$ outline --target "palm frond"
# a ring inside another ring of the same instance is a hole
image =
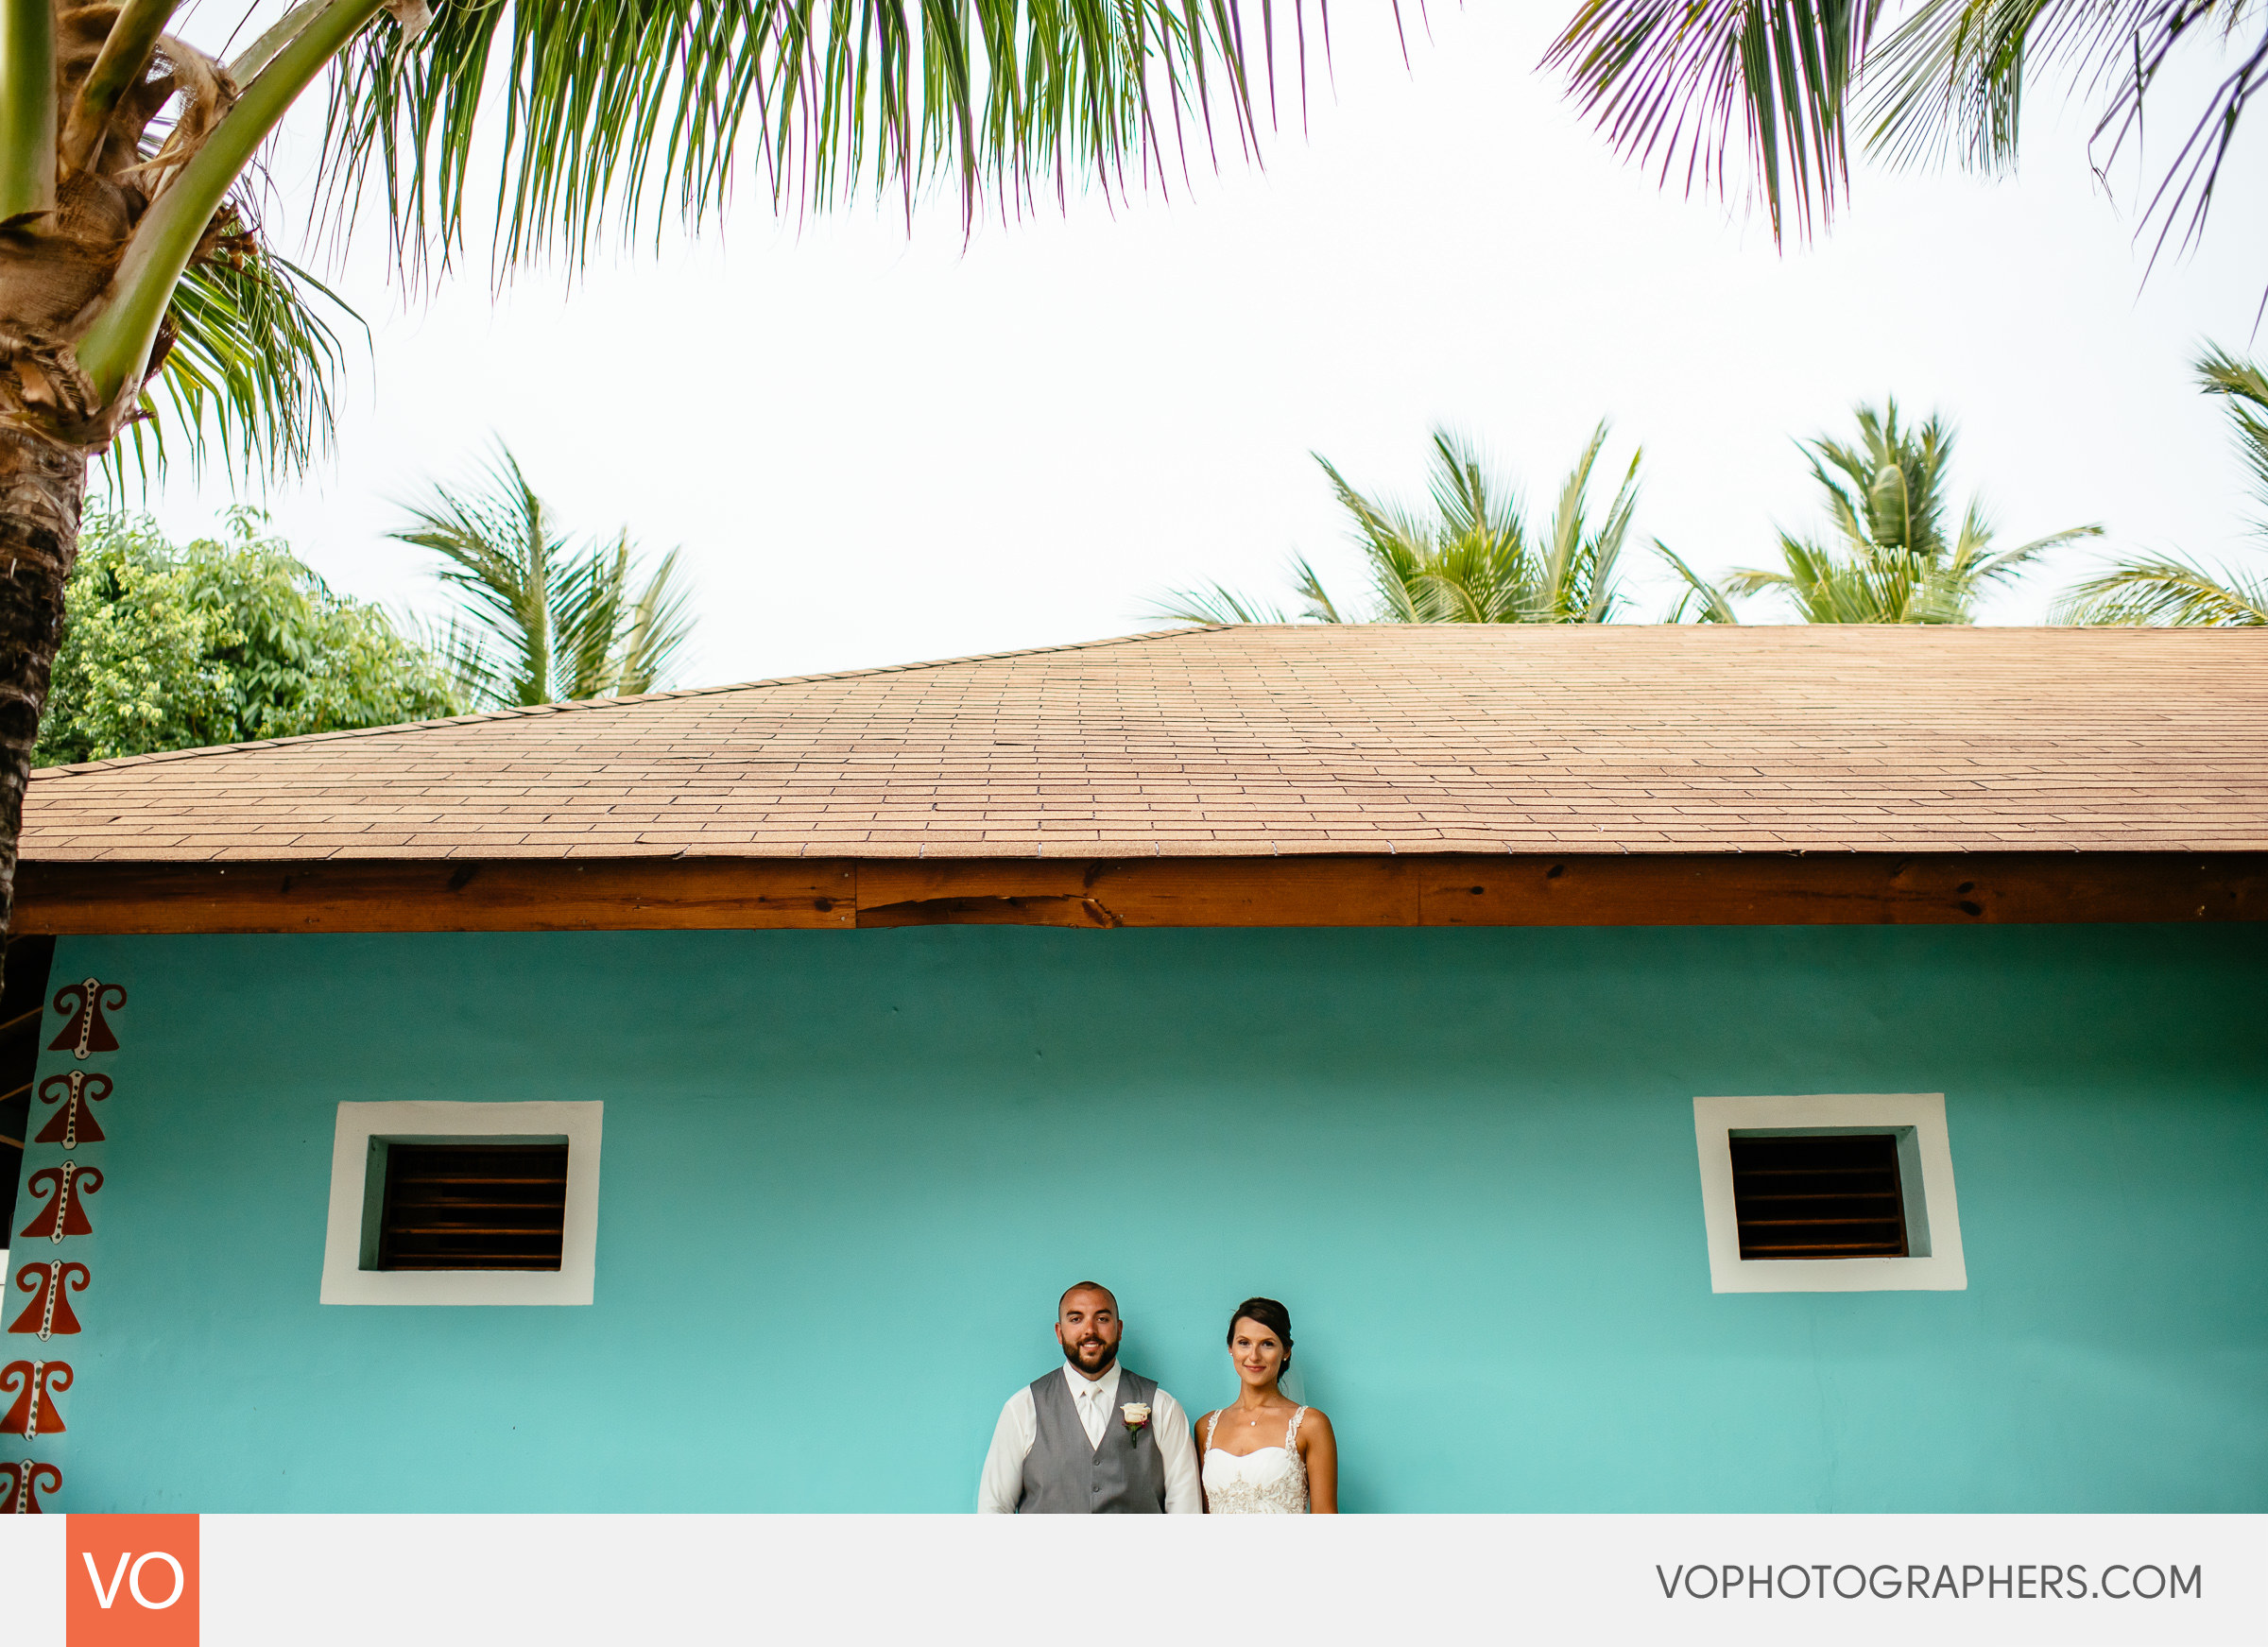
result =
[[[2256,503],[2262,512],[2253,520],[2253,530],[2268,536],[2268,375],[2256,364],[2233,355],[2217,347],[2208,347],[2195,364],[2200,385],[2205,392],[2229,397],[2228,412],[2236,432],[2240,453],[2247,468]]]
[[[1732,598],[1743,598],[1768,592],[1792,588],[1796,580],[1794,575],[1788,571],[1758,568],[1735,568],[1726,574],[1716,587]]]
[[[1997,553],[1959,558],[1952,563],[1964,569],[1967,577],[1979,585],[1996,582],[2019,573],[2041,555],[2084,540],[2104,536],[2105,528],[2099,523],[2061,530]]]
[[[2258,38],[2240,47],[2148,189],[2141,226],[2157,225],[2154,253],[2200,236],[2250,101],[2268,88],[2268,12],[2254,0],[1926,0],[1870,54],[1881,0],[1586,0],[1545,60],[1568,74],[1574,97],[1622,152],[1649,160],[1658,152],[1665,180],[1682,164],[1686,187],[1730,182],[1737,117],[1746,141],[1746,170],[1768,202],[1777,237],[1789,201],[1800,220],[1828,214],[1845,179],[1847,125],[1864,124],[1869,146],[1898,162],[1925,161],[1949,151],[1985,170],[2003,170],[2015,162],[2026,91],[2040,72],[2061,70],[2074,89],[2096,98],[2096,171],[2105,173],[2129,140],[2139,146],[2144,115],[2177,47],[2189,42],[2229,41],[2245,25],[2261,25]]]
[[[1374,501],[1356,489],[1328,458],[1313,454],[1331,484],[1335,498],[1354,525],[1353,535],[1369,566],[1376,606],[1370,622],[1421,622],[1425,594],[1422,571],[1431,542],[1430,528],[1401,508]],[[1454,468],[1456,454],[1444,451],[1438,432],[1435,438],[1436,466]]]
[[[1428,518],[1360,492],[1328,458],[1314,454],[1349,522],[1351,537],[1365,558],[1373,592],[1367,612],[1344,613],[1308,559],[1295,556],[1289,571],[1301,606],[1298,621],[1431,624],[1606,622],[1619,603],[1615,568],[1635,514],[1641,456],[1635,455],[1603,520],[1593,523],[1589,513],[1589,487],[1609,431],[1602,422],[1561,487],[1547,549],[1532,543],[1513,489],[1471,443],[1443,428],[1433,431],[1429,480],[1433,514]],[[1165,621],[1202,624],[1285,623],[1281,609],[1215,583],[1168,593],[1150,612]]]
[[[2064,529],[2001,551],[1992,551],[1993,530],[1980,504],[1972,500],[1951,552],[1929,561],[1912,603],[1911,621],[1929,623],[1973,623],[1978,597],[1991,586],[2019,575],[2042,555],[2083,539],[2102,536],[2103,527],[2097,523]]]
[[[2108,83],[2112,93],[2095,126],[2096,140],[2108,139],[2108,151],[2097,163],[2105,167],[2130,137],[2139,146],[2145,102],[2176,46],[2187,39],[2232,36],[2242,22],[2262,19],[2261,9],[2251,0],[2115,0],[2070,32],[2070,55],[2086,62],[2098,81]],[[2258,40],[2213,89],[2186,137],[2163,169],[2142,214],[2141,230],[2155,219],[2158,226],[2151,261],[2173,240],[2191,247],[2203,232],[2220,180],[2251,97],[2268,87],[2268,25]]]
[[[1492,467],[1473,443],[1442,428],[1431,436],[1434,449],[1429,488],[1435,506],[1435,520],[1420,523],[1396,510],[1391,513],[1405,523],[1400,545],[1416,579],[1411,586],[1418,622],[1497,624],[1529,617],[1535,595],[1534,556],[1512,484],[1491,472]]]
[[[1161,622],[1209,626],[1230,625],[1280,625],[1288,621],[1281,609],[1257,598],[1237,592],[1217,581],[1193,589],[1168,592],[1145,609],[1145,616]]]
[[[1429,485],[1435,512],[1429,520],[1360,492],[1327,460],[1316,455],[1354,528],[1352,536],[1369,562],[1376,603],[1370,621],[1421,623],[1599,622],[1610,619],[1617,598],[1613,569],[1635,511],[1639,460],[1635,455],[1605,519],[1594,528],[1588,512],[1589,487],[1609,429],[1602,422],[1563,483],[1545,542],[1533,541],[1513,488],[1468,440],[1445,429],[1434,431]]]
[[[2192,626],[2253,626],[2268,625],[2268,577],[2215,567],[2177,555],[2124,560],[2074,587],[2055,605],[2051,622],[2088,625],[2160,625]]]
[[[627,695],[655,691],[672,676],[690,640],[693,626],[692,591],[679,580],[679,550],[673,548],[662,557],[625,614],[611,668],[613,693]]]
[[[2101,97],[2094,131],[2098,171],[2105,170],[2130,139],[2139,144],[2144,111],[2177,45],[2220,35],[2225,42],[2242,25],[2263,15],[2253,0],[1929,0],[1881,45],[1874,65],[1881,80],[1864,112],[1871,146],[1899,161],[1926,160],[1951,151],[1981,170],[2004,171],[2015,163],[2027,80],[2051,68]],[[2188,244],[2201,232],[2249,99],[2268,85],[2268,28],[2261,36],[2211,90],[2185,138],[2173,151],[2144,204],[2143,226],[2156,220],[2158,249],[2172,237]]]
[[[1652,544],[1684,584],[1677,603],[1664,621],[1674,624],[1683,622],[1689,609],[1696,611],[1696,622],[1736,625],[1741,623],[1727,591],[1701,575],[1683,558],[1657,538]]]
[[[464,705],[486,708],[517,702],[506,678],[506,668],[494,652],[488,628],[458,614],[439,623],[404,620],[404,630],[417,635],[421,644],[438,660],[454,696]]]
[[[1807,228],[1813,214],[1828,216],[1847,175],[1847,109],[1881,0],[1586,0],[1546,55],[1545,65],[1566,72],[1578,105],[1602,127],[1618,151],[1650,163],[1658,154],[1665,180],[1682,167],[1685,186],[1727,187],[1736,169],[1735,145],[1745,144],[1745,172],[1762,193],[1776,238],[1781,237],[1789,215]]]
[[[2178,554],[2122,559],[2069,591],[2056,604],[2051,620],[2063,623],[2239,626],[2268,625],[2268,576],[2208,565]],[[2268,375],[2257,364],[2209,345],[2194,363],[2201,389],[2225,398],[2256,500],[2268,510]],[[2268,535],[2268,516],[2253,522],[2255,531]]]
[[[1604,420],[1563,487],[1553,523],[1551,558],[1544,570],[1550,610],[1556,621],[1608,622],[1619,598],[1615,569],[1636,510],[1643,449],[1636,450],[1597,532],[1588,531],[1587,498],[1589,477],[1609,435],[1609,426]]]
[[[143,414],[104,457],[115,485],[130,464],[145,486],[163,466],[174,440],[198,473],[216,456],[222,471],[246,477],[301,473],[329,450],[346,352],[341,330],[364,325],[359,316],[316,276],[240,234],[226,257],[192,265],[174,291],[160,346],[165,348],[158,372],[142,392]]]
[[[555,610],[572,592],[576,573],[562,539],[513,455],[500,444],[488,464],[487,485],[472,493],[437,485],[427,500],[410,506],[411,525],[390,535],[397,540],[432,551],[444,558],[438,575],[465,600],[467,626],[484,632],[478,655],[497,685],[497,701],[530,706],[554,697]]]
[[[1308,621],[1331,624],[1347,623],[1314,569],[1305,557],[1296,555],[1292,561],[1295,589],[1302,603],[1301,616]]]
[[[617,635],[623,627],[628,607],[627,586],[631,552],[626,533],[610,546],[559,558],[551,588],[550,605],[554,662],[554,695],[562,700],[581,700],[607,695],[614,686]]]
[[[1784,571],[1737,567],[1724,576],[1720,585],[1730,597],[1741,598],[1774,592],[1786,597],[1803,623],[1860,623],[1902,621],[1914,575],[1901,558],[1882,566],[1785,533],[1778,540]]]
[[[2027,61],[2036,52],[2030,36],[2056,0],[1928,0],[1884,42],[1875,60],[1880,88],[1868,97],[1864,116],[1872,147],[1904,163],[1925,163],[1950,151],[1980,171],[2002,173],[2015,165]]]
[[[457,593],[462,609],[444,627],[428,630],[427,644],[441,658],[466,700],[500,707],[648,692],[662,684],[688,644],[693,624],[691,592],[682,581],[679,551],[670,550],[647,572],[628,532],[579,546],[569,540],[508,448],[498,443],[480,486],[469,491],[438,487],[411,509],[411,523],[393,537],[441,556],[438,575]]]
[[[1541,568],[1541,592],[1555,616],[1563,609],[1570,582],[1579,575],[1579,561],[1585,548],[1585,500],[1591,473],[1608,435],[1608,426],[1603,420],[1563,483],[1548,533],[1548,542]]]
[[[513,6],[446,0],[414,45],[384,19],[357,40],[335,76],[321,163],[334,209],[351,215],[367,185],[384,193],[398,257],[406,267],[459,246],[474,190],[474,157],[501,150],[494,259],[501,269],[553,250],[579,265],[604,232],[658,230],[672,212],[696,220],[716,210],[731,188],[746,143],[776,200],[814,208],[893,185],[907,197],[931,181],[950,181],[969,216],[988,196],[1008,211],[1091,176],[1114,192],[1184,165],[1192,134],[1211,150],[1218,122],[1247,150],[1258,141],[1248,56],[1256,31],[1272,66],[1276,6],[1263,0],[1254,30],[1244,0],[559,0]]]
[[[2264,412],[2268,412],[2268,376],[2258,364],[2234,355],[2217,346],[2208,346],[2195,364],[2200,382],[2206,392],[2228,395]]]

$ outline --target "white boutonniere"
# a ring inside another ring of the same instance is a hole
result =
[[[1131,1402],[1122,1405],[1122,1417],[1131,1441],[1137,1439],[1141,1432],[1149,1426],[1152,1411],[1147,1403]]]

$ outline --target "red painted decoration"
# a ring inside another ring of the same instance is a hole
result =
[[[61,1106],[36,1137],[34,1142],[59,1144],[65,1150],[75,1149],[78,1143],[105,1142],[105,1135],[88,1106],[111,1096],[113,1085],[105,1073],[74,1071],[66,1075],[51,1076],[40,1086],[41,1102]]]
[[[0,1461],[0,1513],[44,1513],[37,1496],[38,1491],[58,1492],[63,1481],[60,1469],[52,1464],[26,1460],[22,1462]]]
[[[104,1180],[100,1169],[66,1161],[59,1167],[45,1168],[29,1175],[24,1188],[35,1198],[45,1198],[48,1192],[43,1186],[52,1186],[53,1199],[19,1234],[24,1237],[47,1239],[57,1243],[68,1236],[92,1234],[82,1197],[99,1191]]]
[[[11,1333],[32,1333],[43,1341],[54,1335],[75,1335],[82,1330],[69,1301],[69,1292],[83,1292],[91,1282],[91,1273],[85,1264],[74,1261],[53,1261],[45,1264],[26,1264],[16,1273],[16,1287],[33,1293],[31,1300],[7,1330]]]
[[[23,1360],[0,1367],[0,1396],[21,1391],[5,1415],[0,1417],[0,1434],[24,1436],[26,1440],[64,1432],[66,1427],[53,1401],[55,1392],[69,1388],[74,1379],[68,1363]]]
[[[81,1060],[92,1053],[116,1051],[119,1043],[105,1020],[104,1011],[121,1008],[128,999],[125,986],[90,978],[82,984],[65,985],[53,999],[54,1009],[66,1015],[66,1024],[47,1050],[73,1052]]]

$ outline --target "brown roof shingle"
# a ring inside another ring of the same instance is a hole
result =
[[[870,857],[1756,850],[2268,849],[2268,630],[1383,626],[1185,629],[1038,651],[516,712],[53,769],[35,776],[26,800],[23,855],[43,862],[722,855]]]

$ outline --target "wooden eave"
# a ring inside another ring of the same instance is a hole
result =
[[[1092,859],[766,859],[727,858],[318,860],[283,863],[25,862],[18,871],[14,930],[57,935],[838,929],[957,924],[1119,927],[1620,926],[1823,924],[1999,924],[2268,919],[2268,853],[2013,851],[1466,855],[1349,855]]]

